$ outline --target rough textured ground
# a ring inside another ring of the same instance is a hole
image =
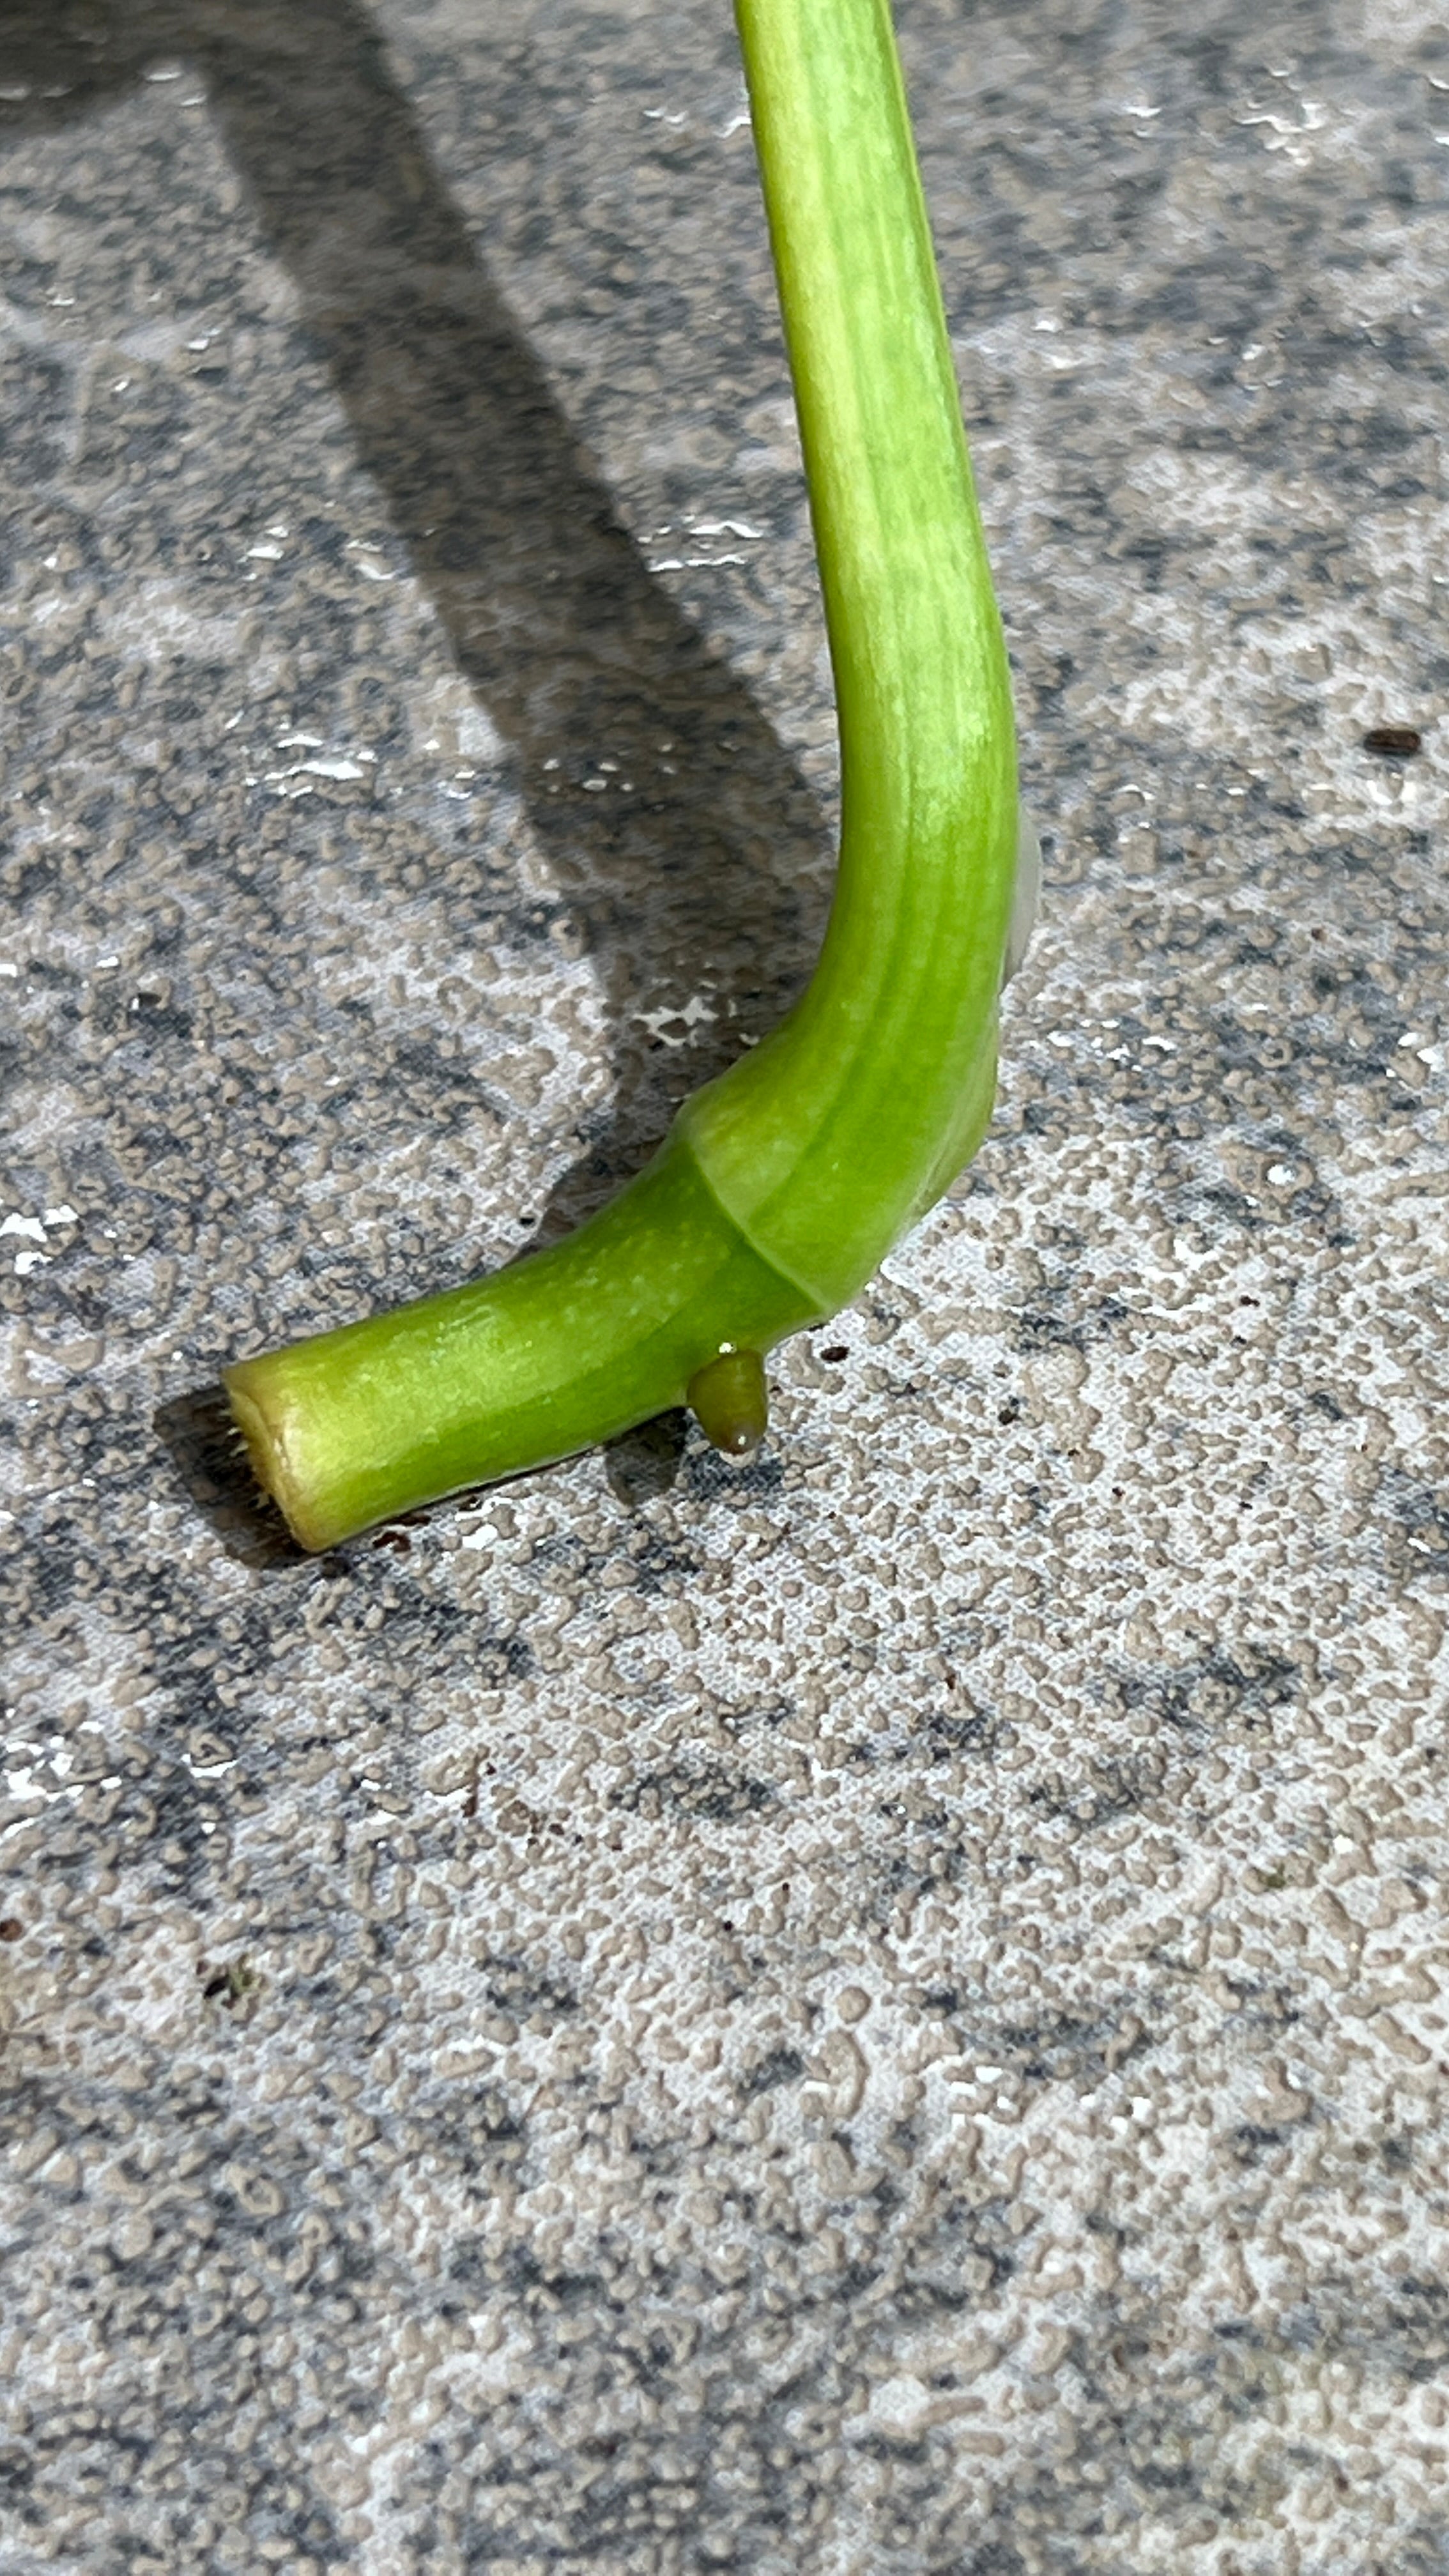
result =
[[[1,1969],[8,2152],[0,2323],[4,2576],[503,2571],[520,2576],[1444,2576],[1449,2567],[1446,1237],[1445,641],[1449,31],[1422,2],[904,0],[904,41],[1051,882],[1045,924],[1010,1011],[999,1123],[973,1174],[839,1323],[779,1356],[770,1449],[736,1474],[675,1427],[307,1563],[244,1504],[206,1392],[227,1355],[498,1260],[591,1201],[807,972],[829,886],[833,727],[801,487],[732,37],[722,8],[576,0],[12,0],[1,25],[6,697],[4,1363],[10,1439]],[[1416,760],[1374,759],[1361,736],[1387,720],[1424,729]]]

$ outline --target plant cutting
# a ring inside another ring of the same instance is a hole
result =
[[[815,976],[777,1031],[684,1105],[653,1161],[608,1206],[564,1242],[458,1288],[237,1363],[224,1382],[256,1472],[304,1546],[319,1550],[404,1509],[566,1456],[687,1401],[718,1447],[747,1454],[765,1429],[764,1353],[844,1305],[975,1153],[995,1100],[998,997],[1034,904],[1034,844],[1020,831],[1009,684],[887,0],[737,0],[737,15],[801,434],[836,689],[842,774],[842,833],[835,897]]]

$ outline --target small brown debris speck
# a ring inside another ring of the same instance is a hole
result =
[[[25,1927],[19,1917],[7,1916],[0,1920],[0,1940],[8,1943],[17,1941],[22,1938]]]
[[[1422,733],[1416,728],[1406,724],[1386,724],[1371,728],[1363,735],[1363,747],[1368,752],[1381,758],[1406,758],[1417,754],[1422,749]]]
[[[228,2011],[256,1990],[260,1982],[260,1978],[248,1959],[241,1957],[218,1968],[207,1959],[198,1960],[196,1973],[202,1984],[203,1999],[210,2001],[220,2001]]]

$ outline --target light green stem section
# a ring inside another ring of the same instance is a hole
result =
[[[909,1222],[953,1179],[978,1144],[994,1100],[997,992],[1015,868],[1017,817],[1014,739],[1006,658],[980,526],[902,82],[885,0],[736,0],[797,403],[835,678],[842,759],[843,828],[836,896],[820,963],[806,996],[769,1041],[686,1107],[681,1121],[723,1206],[830,1308],[852,1295]]]
[[[589,1446],[673,1404],[722,1347],[759,1351],[846,1301],[976,1149],[994,1101],[997,1002],[1016,862],[1016,782],[1009,686],[886,0],[736,0],[803,443],[837,691],[844,821],[837,890],[821,958],[808,992],[775,1034],[687,1104],[649,1170],[566,1243],[467,1287],[237,1365],[226,1382],[254,1462],[304,1544],[321,1548],[385,1515]]]

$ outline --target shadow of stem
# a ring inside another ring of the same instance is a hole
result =
[[[823,904],[808,883],[821,851],[822,824],[810,793],[743,686],[654,581],[476,253],[409,104],[389,77],[381,35],[357,0],[11,0],[0,8],[0,56],[8,68],[0,131],[67,127],[127,89],[159,58],[183,56],[199,71],[226,147],[268,242],[294,281],[303,323],[325,355],[356,444],[446,630],[459,667],[512,747],[531,820],[553,879],[599,972],[615,1061],[612,1118],[555,1190],[539,1230],[545,1240],[581,1220],[645,1159],[683,1097],[778,1020],[806,978],[823,930]],[[188,1488],[247,1561],[270,1567],[296,1557],[279,1521],[247,1491],[218,1388],[163,1405],[155,1424]],[[656,1433],[628,1434],[609,1470],[618,1497],[633,1504],[671,1483],[682,1451],[682,1418],[667,1417]],[[646,1028],[705,991],[711,1018],[688,1020],[685,1042],[665,1048]],[[602,797],[584,787],[606,759],[635,792]]]
[[[614,1060],[613,1118],[555,1193],[543,1232],[564,1231],[643,1160],[684,1096],[780,1018],[806,978],[823,930],[823,904],[808,880],[821,855],[822,823],[809,791],[736,675],[709,649],[649,572],[478,257],[410,106],[388,74],[382,37],[357,0],[80,0],[45,7],[0,7],[0,39],[13,90],[32,84],[0,117],[51,127],[85,114],[167,54],[196,65],[237,175],[299,298],[303,323],[325,355],[356,444],[446,630],[458,665],[515,753],[521,790],[548,869],[600,974]],[[691,1020],[683,1043],[664,1048],[643,1024],[682,1010],[703,988],[713,1018]],[[633,795],[587,791],[603,759]]]

